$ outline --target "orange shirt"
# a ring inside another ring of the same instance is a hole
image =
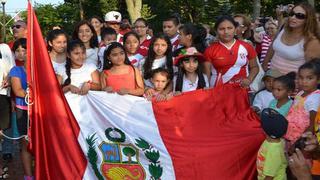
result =
[[[134,90],[136,87],[135,73],[134,69],[131,66],[127,69],[129,69],[129,72],[125,74],[112,74],[111,75],[110,70],[105,70],[103,71],[104,73],[107,77],[105,81],[106,82],[106,86],[109,86],[113,88],[113,91],[118,91],[122,88],[125,88],[129,90]]]

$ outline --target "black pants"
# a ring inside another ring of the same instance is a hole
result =
[[[11,124],[11,106],[10,97],[9,97],[5,95],[0,95],[0,129],[4,130],[9,128]]]
[[[16,110],[16,114],[17,126],[19,133],[20,137],[22,135],[27,135],[27,121],[28,115],[27,110],[23,110],[18,108]]]

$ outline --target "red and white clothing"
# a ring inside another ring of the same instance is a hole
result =
[[[249,74],[248,69],[249,60],[256,60],[256,53],[254,48],[249,44],[243,41],[239,40],[235,40],[233,44],[229,48],[221,42],[216,42],[206,49],[204,55],[207,61],[211,62],[212,66],[212,75],[210,81],[210,86],[214,86],[217,80],[218,75],[220,74],[222,79],[223,83],[237,82],[242,79],[246,78]]]
[[[137,52],[143,56],[146,57],[148,53],[149,48],[151,41],[151,36],[147,35],[146,39],[142,42],[140,44],[139,48]]]
[[[270,36],[266,34],[266,35],[263,36],[261,44],[261,51],[260,62],[261,64],[266,56],[268,50],[272,42],[272,40]]]
[[[178,34],[172,38],[170,38],[170,39],[172,46],[172,52],[173,52],[182,46],[179,45],[179,34]]]
[[[118,32],[116,42],[118,42],[122,44],[123,44],[123,34],[119,33]]]
[[[129,60],[133,66],[139,68],[137,69],[141,70],[143,64],[142,64],[144,61],[144,56],[138,53],[134,54],[136,55],[128,56]]]

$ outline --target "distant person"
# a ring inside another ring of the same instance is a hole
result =
[[[167,18],[163,21],[163,27],[162,25],[163,31],[163,33],[167,35],[170,39],[170,41],[172,45],[172,51],[174,51],[178,49],[179,45],[179,34],[178,30],[180,25],[180,21],[179,21],[178,17],[174,16],[171,16]]]
[[[117,33],[117,42],[123,43],[122,42],[123,34],[120,33],[120,27],[122,20],[122,18],[121,13],[120,13],[116,11],[111,11],[107,13],[106,12],[105,19],[105,25],[106,27],[110,27],[114,29]]]

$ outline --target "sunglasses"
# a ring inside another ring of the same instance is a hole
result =
[[[18,29],[22,27],[22,25],[14,25],[10,28],[14,29],[14,28]]]
[[[301,20],[306,18],[306,15],[302,13],[296,13],[292,11],[292,12],[289,13],[290,18],[291,17],[295,16],[296,18]]]

